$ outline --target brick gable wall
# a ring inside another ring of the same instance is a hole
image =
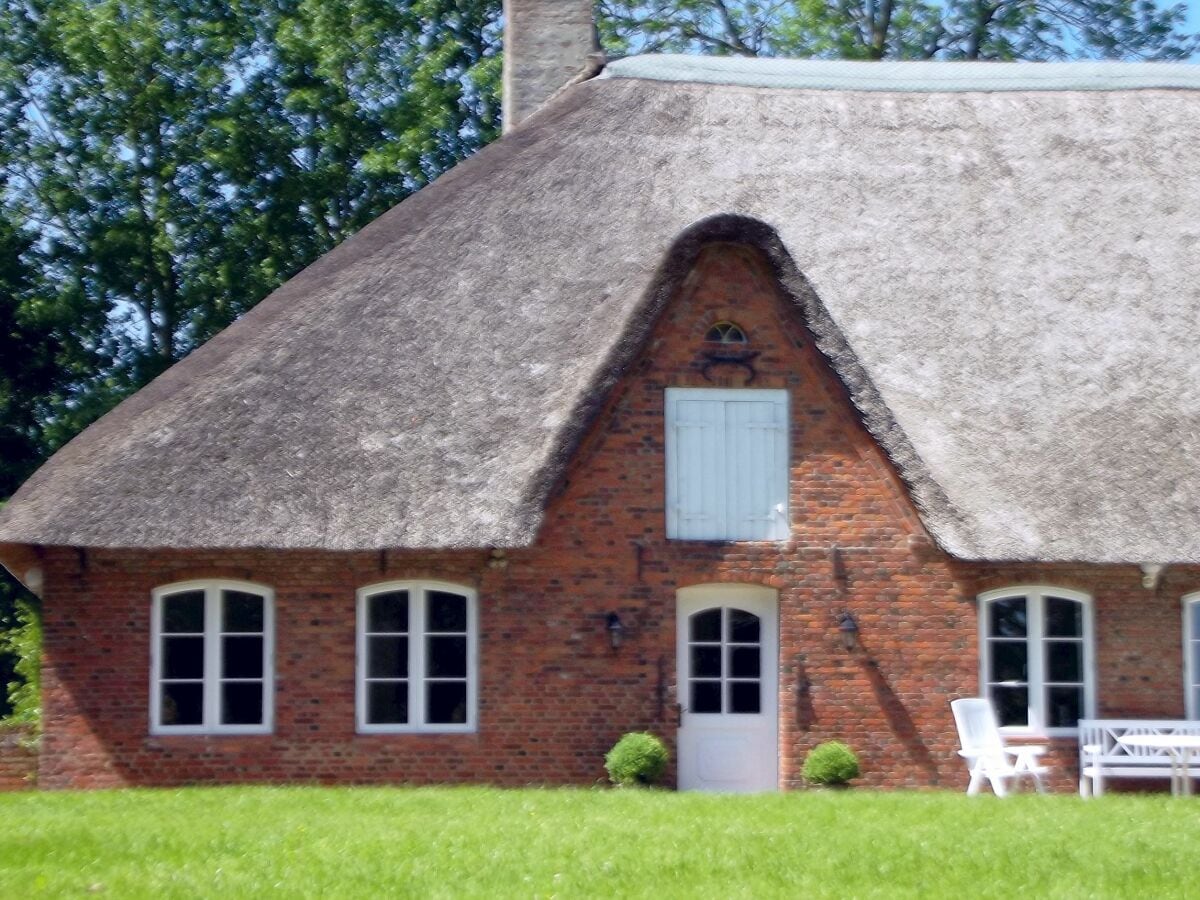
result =
[[[1039,582],[1077,588],[1095,595],[1100,711],[1102,715],[1182,716],[1180,595],[1200,587],[1200,570],[1171,569],[1156,593],[1144,589],[1136,567],[998,565],[955,562],[932,547],[894,471],[867,432],[756,250],[731,245],[707,247],[659,321],[641,357],[613,391],[575,454],[534,547],[508,552],[501,567],[487,550],[427,553],[96,551],[50,547],[45,559],[45,734],[39,783],[53,787],[229,781],[589,783],[603,780],[602,755],[623,731],[650,729],[673,741],[677,719],[675,688],[675,590],[711,581],[765,584],[780,591],[780,772],[785,786],[797,786],[804,752],[823,739],[839,737],[863,754],[864,784],[962,787],[966,781],[947,701],[978,692],[976,593],[992,587]],[[741,386],[748,375],[738,367],[718,366],[703,376],[704,333],[718,319],[733,319],[745,329],[756,352],[754,387],[788,388],[791,400],[791,540],[784,543],[677,542],[665,540],[663,390],[670,386]],[[236,578],[270,586],[276,593],[276,727],[273,735],[250,737],[149,736],[150,591],[165,583],[208,577]],[[434,578],[475,587],[480,599],[479,730],[469,735],[357,735],[355,731],[355,591],[365,585],[401,578]],[[859,620],[862,651],[849,654],[839,643],[835,617],[845,608]],[[1056,742],[1059,787],[1073,786],[1074,741]],[[613,652],[603,629],[607,612],[618,611],[628,628],[624,646]]]

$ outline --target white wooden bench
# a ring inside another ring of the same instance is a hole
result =
[[[1200,735],[1200,721],[1180,720],[1109,719],[1081,719],[1079,724],[1080,768],[1080,795],[1086,797],[1103,795],[1105,778],[1172,778],[1172,757],[1168,751],[1156,749],[1126,746],[1118,741],[1121,736],[1138,734],[1187,735]],[[1189,778],[1200,777],[1200,759],[1196,764],[1188,766]]]

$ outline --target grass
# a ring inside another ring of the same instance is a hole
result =
[[[809,792],[741,797],[642,791],[456,788],[231,787],[0,795],[0,896],[239,897],[245,896],[704,897],[1180,897],[1200,895],[1200,800],[1174,800],[1163,795],[1112,796],[1089,802],[1067,797],[970,798],[944,793]]]

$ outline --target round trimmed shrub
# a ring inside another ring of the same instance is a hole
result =
[[[605,756],[605,766],[613,783],[624,786],[649,785],[661,778],[665,771],[669,760],[668,749],[658,737],[648,732],[626,733]]]
[[[844,743],[837,741],[829,741],[816,746],[808,755],[803,765],[802,774],[807,783],[819,785],[844,785],[860,774],[860,767],[857,755]]]

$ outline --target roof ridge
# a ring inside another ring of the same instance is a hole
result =
[[[1157,89],[1200,90],[1200,64],[1172,62],[1069,61],[1065,62],[927,61],[869,61],[699,56],[680,54],[646,54],[610,61],[600,77],[816,90],[913,92],[1096,91]]]

